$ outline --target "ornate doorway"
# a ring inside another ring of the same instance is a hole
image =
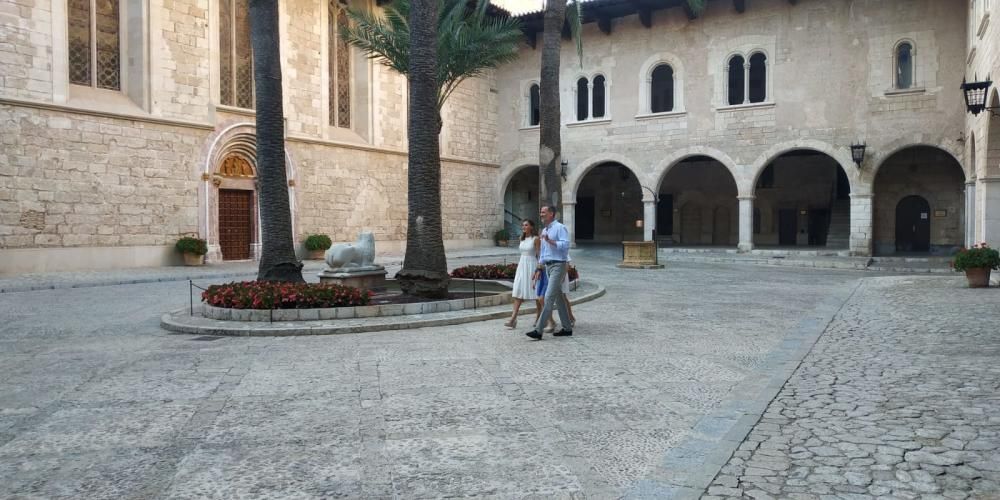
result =
[[[223,260],[247,260],[251,258],[251,244],[253,240],[254,229],[253,224],[253,191],[228,189],[219,189],[219,224],[220,244]]]

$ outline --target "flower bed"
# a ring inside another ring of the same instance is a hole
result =
[[[367,305],[371,301],[372,291],[333,284],[288,283],[248,281],[209,286],[202,294],[202,301],[214,307],[237,309],[302,309],[359,306]]]
[[[518,265],[515,263],[513,264],[472,265],[456,268],[451,273],[451,277],[455,278],[474,279],[514,279]],[[575,281],[579,279],[579,273],[574,265],[570,265],[567,270],[569,281]]]
[[[516,273],[517,263],[511,264],[470,265],[454,269],[451,273],[451,277],[455,278],[472,279],[514,279]]]

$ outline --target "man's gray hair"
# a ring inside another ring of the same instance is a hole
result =
[[[553,214],[557,214],[557,210],[555,206],[550,204],[546,204],[541,206],[541,208],[546,210]]]

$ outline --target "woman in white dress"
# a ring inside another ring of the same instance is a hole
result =
[[[526,300],[536,300],[536,314],[540,313],[542,306],[542,298],[536,295],[533,279],[533,275],[538,263],[538,256],[540,249],[540,242],[538,238],[534,222],[529,220],[524,220],[521,225],[522,234],[519,246],[520,256],[513,284],[512,294],[513,302],[513,312],[511,318],[503,324],[509,328],[516,328],[519,311],[522,303]]]

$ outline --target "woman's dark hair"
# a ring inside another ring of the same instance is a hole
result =
[[[526,219],[521,222],[524,223],[528,223],[531,228],[532,235],[534,236],[536,232],[536,226],[535,224],[532,220]],[[523,241],[526,237],[526,233],[522,231],[521,237],[521,241]]]

